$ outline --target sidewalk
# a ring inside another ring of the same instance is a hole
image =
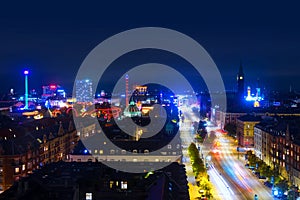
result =
[[[200,195],[199,192],[199,188],[196,184],[196,182],[192,168],[192,166],[190,162],[190,158],[189,158],[187,149],[189,145],[193,142],[193,139],[191,135],[191,130],[189,127],[191,123],[187,118],[184,123],[182,125],[180,129],[180,136],[182,141],[185,142],[184,147],[182,150],[183,157],[182,160],[184,162],[182,162],[185,166],[188,183],[189,189],[190,200],[194,200],[199,199]],[[214,191],[216,191],[216,189],[212,184],[212,190],[213,194],[218,194]],[[216,197],[212,198],[215,200],[219,200],[221,198]]]

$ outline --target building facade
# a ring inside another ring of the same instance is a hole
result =
[[[237,120],[238,118],[247,114],[246,112],[230,112],[220,110],[213,108],[212,107],[211,116],[211,121],[223,130],[225,125],[230,123],[235,125],[237,124]]]
[[[287,172],[287,177],[283,177],[290,181],[290,183],[296,186],[300,186],[300,141],[299,134],[300,130],[299,125],[295,125],[295,121],[296,117],[290,117],[289,119],[283,118],[277,118],[272,124],[263,122],[256,125],[255,130],[254,150],[257,156],[263,160],[266,164],[279,171],[279,173],[283,175]]]
[[[43,119],[38,122],[32,123],[28,126],[24,125],[15,131],[17,132],[10,137],[5,137],[0,142],[0,190],[4,191],[11,187],[15,181],[30,174],[35,170],[38,169],[46,164],[68,159],[68,156],[78,142],[78,138],[75,129],[74,129],[71,121],[58,122],[57,120],[50,118],[52,119]],[[41,121],[48,121],[47,123]],[[50,127],[44,125],[46,124]]]
[[[93,102],[94,100],[94,96],[92,88],[92,81],[88,79],[84,79],[86,80],[76,80],[75,86],[76,86],[75,90],[76,94],[76,101],[80,103],[86,103]]]
[[[260,116],[246,115],[245,116],[239,117],[237,120],[237,133],[238,145],[246,147],[253,147],[254,145],[254,126],[260,122],[261,121],[261,117]]]

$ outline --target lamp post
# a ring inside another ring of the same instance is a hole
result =
[[[28,70],[24,70],[25,80],[25,110],[29,109],[28,108],[28,77],[29,71]]]

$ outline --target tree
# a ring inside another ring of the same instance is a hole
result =
[[[199,174],[206,172],[205,171],[205,169],[203,161],[200,157],[199,154],[199,152],[195,144],[194,143],[190,143],[192,144],[188,147],[188,154],[189,154],[192,165],[193,172],[194,172],[196,178]]]
[[[200,134],[197,133],[195,136],[195,139],[198,141],[196,142],[203,143],[204,139],[202,138]]]
[[[287,180],[289,177],[288,173],[285,167],[280,167],[280,172],[282,177]]]
[[[199,152],[195,144],[193,143],[192,142],[188,148],[188,153],[190,157],[190,158],[192,162],[194,158],[198,156],[199,156]]]

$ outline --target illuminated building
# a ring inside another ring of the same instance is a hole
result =
[[[141,116],[141,112],[134,102],[132,100],[129,105],[129,106],[126,107],[124,111],[124,116],[129,117],[134,117]]]
[[[247,95],[245,99],[246,101],[251,102],[251,101],[254,102],[253,105],[253,107],[260,107],[260,101],[264,100],[264,99],[261,95],[260,88],[256,88],[256,92],[255,96],[254,94],[251,94],[251,88],[249,85],[247,88]]]
[[[67,107],[66,102],[66,93],[64,89],[59,85],[53,84],[49,84],[51,85],[42,86],[43,92],[42,97],[45,101],[45,106],[46,108],[55,107]]]
[[[239,71],[237,75],[237,95],[239,100],[243,100],[244,98],[244,79],[245,79],[243,71],[242,65],[240,65]]]
[[[239,117],[237,120],[237,134],[238,144],[242,146],[249,147],[255,146],[254,145],[254,126],[260,122],[261,120],[261,116],[246,115]]]
[[[94,98],[93,92],[92,89],[92,81],[88,79],[84,79],[86,80],[76,80],[76,89],[75,87],[76,93],[76,101],[80,103],[84,103],[93,102]]]
[[[147,91],[147,86],[136,86],[135,88],[135,92],[139,95],[146,95]]]
[[[52,85],[42,86],[43,91],[42,98],[46,99],[46,98],[50,97],[59,96],[65,98],[66,96],[65,90],[59,85],[54,84],[50,84]]]

